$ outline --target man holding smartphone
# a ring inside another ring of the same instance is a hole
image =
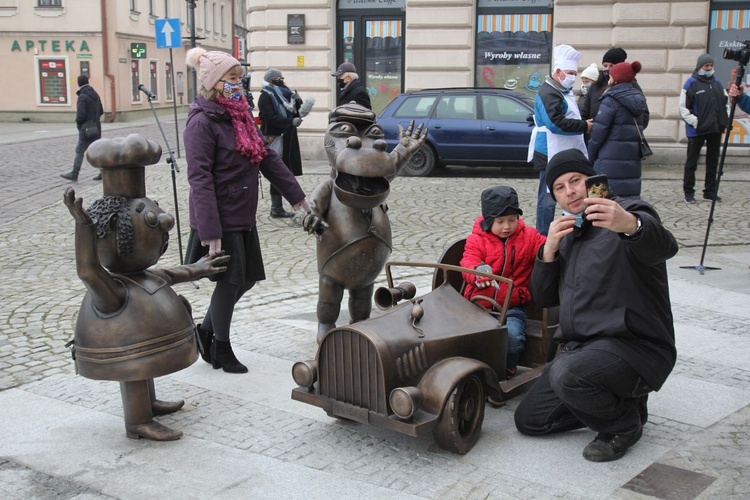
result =
[[[642,199],[590,198],[587,193],[586,178],[595,174],[591,163],[580,150],[570,149],[559,153],[549,160],[546,171],[546,180],[551,194],[566,213],[551,222],[546,242],[537,255],[530,286],[535,301],[542,307],[560,306],[560,325],[554,336],[560,345],[559,352],[520,404],[515,413],[516,427],[526,435],[543,435],[587,427],[598,433],[582,452],[585,459],[597,462],[617,460],[640,439],[648,416],[646,402],[648,393],[661,388],[676,360],[673,322],[665,261],[677,253],[678,247],[675,238],[662,224],[654,208]],[[578,227],[575,220],[584,213],[586,224]]]

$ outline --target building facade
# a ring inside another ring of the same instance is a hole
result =
[[[155,108],[171,108],[175,105],[185,106],[192,100],[191,80],[185,64],[185,54],[190,45],[192,30],[189,23],[190,3],[183,0],[0,0],[0,57],[4,70],[1,76],[3,88],[14,90],[0,95],[0,121],[74,121],[76,106],[77,77],[81,74],[88,74],[90,83],[100,95],[105,109],[105,119],[123,121],[151,112],[148,99],[137,87],[142,84],[157,96],[152,101]],[[240,47],[236,40],[245,38],[244,15],[238,15],[237,6],[245,1],[217,0],[194,0],[195,35],[198,44],[210,50],[221,50],[232,53]],[[174,30],[172,23],[162,27],[160,41],[173,49],[157,47],[157,25],[166,18],[179,20]]]
[[[698,56],[707,51],[716,59],[716,75],[726,86],[738,62],[723,59],[724,48],[742,48],[742,40],[750,39],[750,1],[704,0],[664,1],[548,0],[303,0],[295,6],[263,0],[247,0],[248,52],[256,91],[266,70],[272,66],[283,71],[287,83],[304,97],[313,96],[317,100],[314,111],[300,128],[303,152],[310,157],[323,157],[322,135],[326,127],[328,113],[335,107],[337,91],[331,72],[343,61],[354,62],[378,112],[398,92],[435,87],[495,86],[533,92],[550,70],[552,45],[567,43],[582,52],[581,70],[593,62],[600,64],[604,52],[615,45],[626,49],[629,61],[639,60],[644,66],[637,79],[647,96],[651,117],[646,136],[662,161],[684,162],[685,129],[678,112],[680,88],[693,71]],[[750,120],[737,108],[731,144],[750,144]],[[732,146],[729,156],[743,156],[749,150]],[[292,29],[301,26],[301,36],[292,37]]]
[[[316,97],[315,107],[299,129],[303,156],[324,159],[322,139],[329,112],[336,106],[337,88],[331,73],[342,61],[353,62],[370,93],[375,111],[380,111],[398,92],[433,87],[497,86],[534,93],[550,70],[552,46],[562,43],[570,44],[583,53],[580,70],[592,63],[600,64],[603,53],[614,45],[626,49],[629,61],[640,60],[644,68],[637,78],[648,99],[651,119],[646,135],[662,160],[683,162],[685,133],[678,111],[680,89],[693,70],[697,56],[706,51],[715,57],[717,77],[726,85],[740,62],[723,58],[724,48],[743,49],[743,40],[750,40],[750,1],[708,0],[676,0],[663,2],[588,0],[301,0],[292,3],[264,0],[0,0],[0,59],[5,70],[0,75],[4,88],[14,90],[0,95],[0,121],[73,121],[78,74],[86,74],[103,99],[107,120],[127,120],[150,112],[148,101],[137,85],[143,84],[158,96],[153,102],[156,108],[180,107],[183,112],[195,91],[184,58],[194,32],[196,44],[210,50],[223,50],[248,63],[253,93],[260,91],[264,73],[272,67],[282,70],[287,84],[305,97]],[[158,48],[157,25],[165,18],[178,20],[179,47]],[[730,143],[739,146],[750,143],[750,119],[737,108]],[[745,156],[747,148],[731,147],[729,156]]]

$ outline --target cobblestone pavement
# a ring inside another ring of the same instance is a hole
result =
[[[522,448],[489,448],[484,435],[473,452],[461,458],[436,449],[429,437],[415,439],[361,425],[332,422],[322,411],[289,400],[286,385],[281,396],[264,394],[264,376],[314,355],[317,287],[314,240],[299,229],[299,220],[270,219],[268,195],[260,202],[258,223],[267,277],[237,305],[232,343],[252,361],[246,385],[222,386],[228,376],[211,370],[203,363],[157,381],[161,398],[185,398],[186,410],[162,419],[167,425],[184,430],[186,436],[223,447],[233,457],[252,457],[301,470],[328,473],[333,481],[359,481],[373,497],[392,498],[643,498],[622,485],[656,459],[628,464],[628,459],[596,469],[579,461],[582,437],[528,442],[519,439],[511,425],[515,401],[485,417],[484,433],[523,443]],[[0,156],[3,207],[0,220],[0,396],[18,393],[112,416],[104,431],[86,430],[93,440],[106,443],[121,432],[122,406],[116,384],[92,381],[76,376],[65,343],[71,339],[78,309],[85,291],[76,274],[73,243],[74,223],[62,202],[62,191],[72,185],[86,206],[101,195],[101,184],[90,180],[97,171],[84,163],[80,183],[70,184],[58,177],[72,164],[75,135],[58,134],[42,140],[4,144]],[[750,495],[750,425],[750,364],[735,351],[705,361],[712,344],[707,338],[702,345],[689,344],[688,355],[681,355],[672,377],[689,393],[704,382],[732,388],[730,410],[714,423],[670,416],[670,410],[655,411],[643,435],[660,463],[717,478],[701,497],[741,498]],[[677,333],[709,333],[717,343],[723,339],[739,343],[748,355],[747,334],[747,310],[750,200],[750,171],[727,171],[720,187],[724,202],[716,205],[705,265],[719,264],[727,270],[705,275],[706,286],[719,293],[691,297],[696,271],[673,272],[671,282]],[[461,170],[467,177],[397,178],[388,199],[393,229],[393,260],[434,262],[449,242],[466,235],[479,211],[479,192],[489,185],[507,183],[517,188],[527,224],[534,225],[535,178],[501,178],[495,170]],[[123,490],[97,482],[60,464],[45,468],[0,446],[0,496],[7,498],[136,498],[155,492],[172,497],[155,486],[145,489],[136,478]],[[710,207],[708,201],[686,206],[681,197],[681,170],[655,165],[644,172],[643,197],[653,203],[680,243],[680,264],[699,264]],[[164,162],[147,169],[147,193],[170,213],[175,213],[170,167]],[[197,319],[205,312],[213,286],[205,280],[197,287],[185,283],[175,288],[191,301]],[[184,160],[179,158],[176,179],[183,246],[188,235],[187,188]],[[105,127],[106,138],[136,132],[164,144],[156,125],[145,123]],[[299,180],[308,194],[327,174],[327,166],[313,161]],[[512,466],[529,450],[538,454],[536,469],[545,479],[533,480]],[[178,241],[174,230],[169,250],[158,266],[179,264]],[[218,496],[249,497],[240,485],[228,485]],[[270,488],[281,498],[317,498],[318,494],[309,491],[298,496]],[[565,470],[566,453],[575,453],[578,473]],[[410,278],[425,287],[430,278],[413,269]],[[167,120],[162,124],[174,148],[174,125]],[[124,450],[140,444],[123,439],[118,446]],[[14,413],[0,406],[3,421]],[[684,491],[669,498],[695,498]],[[724,307],[739,299],[745,306]],[[550,456],[560,462],[543,463]]]

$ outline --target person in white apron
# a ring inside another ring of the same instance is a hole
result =
[[[584,140],[584,133],[590,132],[594,120],[583,120],[575,101],[575,96],[572,90],[578,71],[578,62],[582,55],[569,45],[557,45],[553,51],[553,73],[547,76],[536,97],[534,117],[535,126],[532,132],[527,159],[539,172],[539,182],[536,229],[542,234],[546,235],[550,224],[554,217],[555,202],[550,195],[545,182],[545,169],[548,159],[563,150],[578,149],[588,158],[587,149]]]

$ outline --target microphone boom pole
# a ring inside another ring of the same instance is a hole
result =
[[[175,216],[179,249],[180,263],[182,265],[184,264],[182,243],[178,202],[176,180],[176,172],[180,172],[178,166],[168,142],[166,135],[159,120],[152,102],[156,97],[151,91],[142,84],[139,84],[138,89],[142,91],[147,97],[148,102],[166,146],[168,155],[167,162],[171,167],[171,172],[173,192],[175,208]]]

